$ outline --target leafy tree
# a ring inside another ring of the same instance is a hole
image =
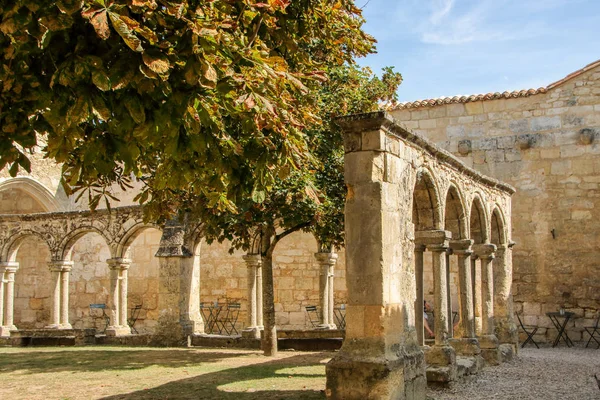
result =
[[[373,109],[379,100],[391,99],[401,78],[389,70],[378,80],[367,70],[352,67],[354,57],[372,53],[374,39],[362,31],[363,18],[352,0],[172,0],[6,0],[0,9],[0,168],[8,168],[13,177],[21,168],[30,171],[29,153],[41,145],[44,155],[63,164],[63,185],[68,193],[87,193],[92,209],[104,198],[110,198],[110,187],[117,184],[126,189],[133,177],[144,184],[138,198],[152,219],[168,218],[183,209],[203,218],[209,239],[230,239],[236,248],[249,248],[260,231],[265,281],[265,352],[272,355],[276,350],[272,281],[272,254],[279,239],[296,230],[314,231],[324,247],[343,244],[343,187],[341,138],[330,122],[334,115]]]
[[[236,248],[261,252],[263,275],[263,300],[264,332],[263,349],[266,355],[274,355],[277,350],[273,285],[273,254],[278,243],[286,236],[297,231],[313,232],[323,250],[343,246],[344,205],[346,192],[343,174],[343,161],[344,153],[341,133],[333,121],[336,116],[376,110],[381,102],[395,100],[398,86],[402,80],[401,75],[386,67],[381,79],[373,75],[368,68],[359,68],[351,64],[333,68],[328,74],[330,80],[315,92],[318,113],[322,122],[306,130],[310,157],[305,168],[293,171],[283,179],[277,178],[274,187],[260,203],[249,198],[237,198],[238,211],[219,211],[208,206],[209,199],[197,199],[189,209],[203,221],[207,240],[231,240],[232,250]],[[253,169],[252,163],[245,163],[242,168]]]
[[[374,39],[360,30],[363,20],[352,0],[58,0],[7,0],[0,9],[0,169],[7,167],[14,177],[20,168],[30,171],[29,153],[39,144],[44,146],[45,155],[63,164],[64,186],[68,194],[78,189],[89,194],[91,208],[95,208],[114,183],[126,188],[132,175],[145,182],[139,201],[148,204],[149,215],[166,217],[181,209],[187,200],[199,195],[208,197],[212,208],[235,210],[237,198],[250,196],[260,202],[277,177],[301,167],[306,160],[307,143],[302,129],[317,121],[314,103],[309,100],[310,89],[325,79],[324,67],[342,64],[372,51]],[[239,167],[248,161],[254,166],[250,169]]]

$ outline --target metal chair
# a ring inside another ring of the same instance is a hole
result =
[[[228,335],[232,335],[233,333],[238,334],[238,332],[235,325],[236,325],[239,314],[240,308],[241,308],[240,303],[228,303],[226,309],[225,316],[218,321],[221,325],[223,329]]]
[[[127,321],[128,325],[135,334],[139,334],[139,333],[135,327],[135,324],[139,317],[140,312],[143,304],[139,304],[130,309],[130,316]]]
[[[318,310],[317,306],[306,306],[305,308],[308,319],[313,328],[316,328],[321,322],[320,314]]]
[[[532,342],[539,350],[539,348],[538,344],[534,341],[533,337],[539,328],[534,326],[528,325],[524,325],[518,313],[514,313],[518,316],[517,317],[522,330],[528,335],[527,339],[522,343],[521,347],[524,348],[527,343]]]
[[[588,327],[583,327],[586,331],[590,336],[590,337],[586,345],[586,349],[588,347],[592,339],[598,344],[598,348],[600,349],[600,325],[599,327],[600,319],[600,312],[598,312],[598,315],[596,320],[594,326]]]

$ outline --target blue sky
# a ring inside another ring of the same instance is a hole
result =
[[[359,60],[359,64],[369,66],[378,74],[383,66],[394,66],[395,70],[402,73],[404,80],[398,92],[400,102],[444,96],[462,95],[531,88],[545,86],[600,58],[600,0],[356,0],[356,6],[362,7],[366,20],[365,30],[378,40],[377,49],[378,53]]]

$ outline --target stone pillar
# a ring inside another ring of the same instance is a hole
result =
[[[51,329],[72,329],[69,319],[69,275],[73,265],[73,261],[61,260],[56,260],[48,263],[49,268],[52,274],[52,287],[53,291],[52,296],[53,303],[51,313],[51,324],[46,328]]]
[[[445,253],[446,275],[446,285],[447,301],[447,305],[448,327],[449,337],[454,337],[454,333],[453,324],[454,321],[453,316],[453,309],[451,291],[450,256],[452,253],[452,249],[448,248]]]
[[[0,264],[0,271],[3,272],[0,276],[4,277],[2,280],[5,287],[4,292],[4,296],[0,300],[3,300],[5,305],[3,311],[4,317],[3,321],[0,319],[0,337],[10,336],[10,330],[17,330],[17,328],[14,324],[14,292],[15,274],[19,267],[19,262],[4,262]]]
[[[73,329],[69,321],[69,280],[70,274],[73,264],[74,263],[68,261],[63,263],[61,273],[61,285],[60,290],[61,294],[60,323],[61,329]]]
[[[422,346],[425,344],[424,339],[424,300],[423,281],[424,257],[425,246],[421,244],[415,244],[414,254],[415,260],[416,299],[415,304],[415,328],[417,332],[417,340],[419,345]]]
[[[315,254],[315,258],[320,268],[320,293],[321,315],[321,323],[318,327],[318,329],[336,329],[333,314],[334,307],[333,286],[333,270],[337,261],[338,255],[331,252],[319,252]]]
[[[157,326],[151,344],[160,345],[184,345],[189,342],[190,336],[204,333],[204,326],[200,311],[200,268],[199,257],[194,257],[191,251],[185,246],[185,226],[177,220],[171,220],[164,227],[160,246],[156,254],[159,259],[159,281],[158,308],[160,312]]]
[[[477,257],[475,253],[471,257],[471,271],[472,285],[473,303],[474,323],[476,336],[478,337],[482,335],[482,308],[481,285],[481,269],[477,267]]]
[[[131,334],[131,329],[127,323],[128,309],[127,305],[128,287],[128,270],[131,264],[131,260],[122,258],[114,258],[106,260],[110,270],[111,282],[111,289],[109,302],[110,306],[110,325],[106,330],[106,336],[122,336]]]
[[[474,251],[481,260],[481,285],[482,289],[481,293],[482,313],[482,333],[479,340],[482,351],[482,355],[486,362],[491,365],[498,365],[500,361],[499,357],[498,340],[495,335],[493,321],[494,316],[493,303],[494,292],[493,283],[493,262],[496,246],[492,244],[479,244],[473,246]]]
[[[257,266],[256,273],[257,297],[256,295],[257,319],[257,326],[259,330],[264,330],[263,313],[263,291],[262,268],[262,263]]]
[[[478,339],[476,339],[473,300],[473,288],[471,276],[471,263],[470,256],[472,252],[471,246],[473,241],[469,239],[463,240],[455,240],[450,242],[451,247],[458,260],[458,275],[459,281],[458,296],[460,319],[460,324],[455,332],[459,333],[450,343],[455,350],[457,355],[472,358],[475,362],[473,365],[473,372],[476,372],[482,365],[481,352]]]
[[[449,344],[449,328],[447,271],[446,258],[451,232],[439,230],[415,232],[415,236],[418,242],[426,245],[427,250],[431,251],[433,264],[434,289],[435,345],[426,351],[425,356],[428,365],[427,370],[427,378],[428,382],[444,385],[456,380],[457,373],[456,354],[454,350]]]
[[[0,266],[0,337],[10,336],[10,333],[3,330],[2,327],[4,324],[4,297],[5,275],[5,268],[1,263]]]
[[[399,177],[404,170],[409,177],[413,170],[400,155],[400,138],[386,135],[385,129],[380,129],[383,119],[355,121],[358,126],[349,127],[344,137],[345,147],[345,179],[348,190],[345,209],[346,278],[348,293],[348,304],[346,310],[346,335],[342,347],[327,365],[326,396],[331,399],[425,399],[424,357],[414,329],[415,278],[412,259],[413,255],[412,224],[410,220],[412,205],[412,193],[406,186],[406,181]],[[395,171],[387,176],[387,171]]]
[[[494,262],[494,321],[495,333],[499,341],[503,360],[508,360],[518,353],[518,333],[516,324],[514,318],[514,310],[512,292],[512,247],[514,243],[507,245],[499,245],[496,251]]]
[[[249,254],[244,256],[243,257],[247,266],[247,277],[248,299],[247,324],[246,328],[242,332],[242,336],[259,339],[260,337],[260,329],[258,328],[257,307],[257,271],[258,267],[261,263],[261,258],[259,254]]]
[[[460,318],[460,325],[461,337],[466,338],[475,338],[473,303],[473,289],[471,275],[471,267],[470,256],[472,253],[471,246],[473,241],[468,239],[466,240],[458,240],[450,242],[451,247],[458,259],[459,297],[458,295]]]

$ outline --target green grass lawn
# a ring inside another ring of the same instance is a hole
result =
[[[264,357],[258,351],[214,349],[147,348],[117,347],[73,347],[51,348],[38,347],[34,348],[0,348],[0,399],[25,399],[29,400],[56,399],[234,399],[238,400],[261,399],[324,399],[325,365],[333,353],[282,352],[275,358]]]

